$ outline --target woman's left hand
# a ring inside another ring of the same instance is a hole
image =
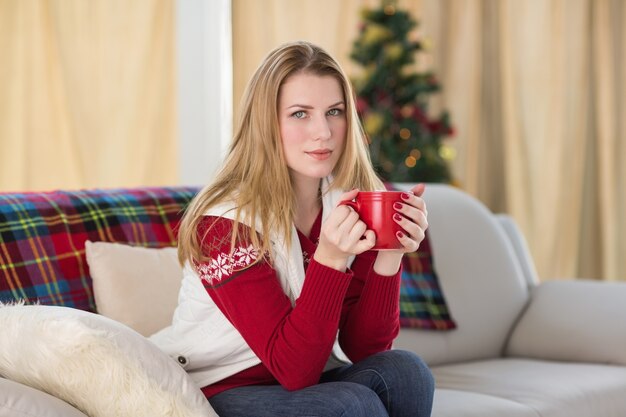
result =
[[[374,271],[380,275],[390,276],[398,272],[404,254],[410,252],[414,252],[418,249],[421,242],[425,236],[425,232],[428,226],[426,204],[422,197],[425,188],[425,184],[418,184],[409,191],[402,194],[402,203],[397,203],[396,210],[397,219],[394,214],[394,221],[400,225],[404,232],[398,232],[396,236],[404,248],[393,250],[379,251],[374,266]]]
[[[396,234],[398,239],[404,248],[397,250],[402,253],[413,252],[417,250],[421,242],[425,236],[425,232],[428,226],[426,204],[422,197],[423,193],[425,189],[425,185],[420,183],[412,188],[409,192],[402,193],[402,203],[396,203],[394,207],[397,213],[394,217],[394,221],[401,226],[405,232],[399,232]]]

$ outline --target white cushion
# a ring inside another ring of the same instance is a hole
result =
[[[7,378],[46,392],[71,404],[91,417],[156,417],[160,416],[177,417],[205,417],[216,416],[203,394],[182,368],[147,339],[128,327],[100,315],[65,307],[45,306],[0,306],[0,327],[2,334],[0,341],[0,373]]]
[[[87,416],[65,402],[44,392],[4,378],[0,378],[0,417],[87,417]]]
[[[553,362],[525,359],[496,359],[453,365],[444,365],[431,368],[439,389],[468,391],[518,404],[534,412],[533,416],[550,417],[623,417],[626,409],[626,368],[618,366],[576,363]],[[482,416],[487,417],[491,416],[498,417],[518,414],[491,412],[485,407]],[[459,406],[457,416],[473,416],[476,414],[465,414]],[[464,404],[464,408],[469,408],[471,404]],[[432,417],[441,417],[434,413]],[[454,414],[442,414],[450,417]]]
[[[173,313],[177,304],[177,298],[182,279],[182,269],[178,262],[176,248],[166,248],[160,249],[137,247],[116,243],[86,241],[85,246],[87,260],[93,282],[94,296],[98,313],[127,325],[146,337],[171,324]]]
[[[534,289],[530,304],[512,333],[506,352],[507,355],[542,359],[601,363],[626,364],[626,283],[575,280],[577,281],[546,281]]]

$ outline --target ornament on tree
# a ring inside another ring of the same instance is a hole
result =
[[[357,109],[368,137],[372,161],[382,179],[386,181],[399,182],[452,182],[449,164],[456,154],[454,148],[443,143],[443,139],[454,134],[447,111],[437,115],[428,115],[428,98],[441,89],[433,73],[428,72],[420,73],[414,71],[415,54],[423,50],[428,41],[417,39],[414,34],[416,23],[409,13],[398,8],[396,2],[387,0],[377,9],[363,9],[358,38],[354,42],[351,58],[363,67],[361,74],[354,82],[357,98]]]

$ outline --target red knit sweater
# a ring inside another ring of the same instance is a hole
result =
[[[372,268],[378,252],[366,252],[356,257],[350,269],[344,273],[317,263],[313,258],[320,232],[321,211],[308,237],[298,232],[305,265],[305,279],[301,294],[293,307],[281,287],[272,265],[265,261],[251,265],[225,265],[218,280],[203,280],[204,286],[212,299],[243,337],[262,363],[201,389],[208,398],[225,390],[239,386],[280,384],[288,390],[300,389],[318,383],[338,332],[340,346],[351,361],[356,362],[375,353],[389,349],[399,330],[399,303],[400,271],[392,276],[379,276]],[[216,247],[205,242],[205,254],[214,259],[230,252],[230,235],[232,220],[206,216],[198,230],[203,230],[215,221],[211,234],[211,243],[220,242]],[[249,242],[243,241],[238,247],[248,248]],[[199,271],[208,269],[206,264],[197,266]]]

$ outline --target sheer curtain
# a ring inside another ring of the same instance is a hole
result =
[[[592,53],[590,59],[592,63],[592,105],[593,129],[588,148],[595,163],[587,189],[597,196],[595,223],[591,227],[597,226],[598,244],[601,250],[598,262],[604,275],[610,279],[626,279],[626,168],[624,161],[626,154],[626,29],[623,24],[626,20],[626,3],[618,0],[603,0],[592,3]]]
[[[435,108],[443,106],[451,111],[458,135],[448,143],[458,151],[452,167],[462,188],[479,198],[493,210],[509,213],[518,221],[527,239],[542,278],[579,277],[626,281],[626,169],[622,161],[626,153],[626,31],[622,24],[626,19],[626,7],[621,0],[399,0],[398,6],[410,10],[420,22],[419,35],[433,47],[419,64],[434,69],[445,90],[430,104]],[[293,39],[308,39],[323,46],[338,58],[349,72],[358,71],[349,60],[349,52],[357,31],[360,9],[364,6],[377,6],[379,1],[351,0],[306,0],[295,2],[284,0],[233,0],[234,99],[237,104],[247,80],[264,54],[279,44]]]
[[[175,131],[175,117],[174,0],[139,0],[130,2],[125,0],[42,0],[36,1],[0,0],[0,136],[0,190],[42,190],[54,188],[69,188],[175,184],[177,180],[177,151]]]

